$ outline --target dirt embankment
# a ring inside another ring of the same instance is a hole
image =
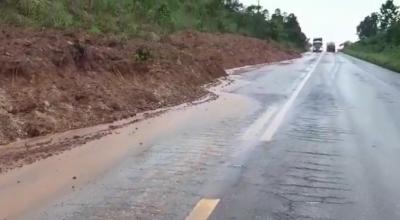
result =
[[[190,32],[182,32],[168,36],[163,42],[170,44],[187,53],[195,55],[195,59],[200,61],[212,59],[224,68],[227,69],[248,65],[252,65],[264,63],[275,62],[294,58],[299,56],[299,53],[289,49],[273,41],[266,41],[254,38],[231,34],[227,34]]]
[[[2,27],[0,33],[0,145],[12,142],[18,139],[33,137],[66,130],[110,122],[129,117],[141,112],[181,103],[198,98],[206,94],[201,86],[225,75],[224,69],[246,65],[277,61],[297,57],[298,53],[282,48],[278,44],[245,37],[227,34],[209,34],[194,32],[182,32],[167,37],[158,42],[154,42],[139,40],[125,41],[110,37],[91,36],[86,34],[55,31],[33,31]]]

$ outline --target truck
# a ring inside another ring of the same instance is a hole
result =
[[[327,43],[327,52],[330,52],[335,53],[336,51],[336,46],[334,42],[331,42]]]
[[[323,38],[314,38],[313,41],[313,52],[322,52],[323,40]]]

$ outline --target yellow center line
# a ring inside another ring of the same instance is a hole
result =
[[[186,219],[187,220],[207,220],[214,210],[220,201],[220,199],[208,199],[204,198],[206,199],[201,199],[196,205],[192,211]]]

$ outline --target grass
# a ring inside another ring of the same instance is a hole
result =
[[[345,49],[344,50],[343,52],[352,56],[365,60],[383,67],[400,73],[400,47],[392,47],[384,48],[384,47],[378,51],[376,50],[372,50],[371,47],[358,45],[355,45]]]
[[[229,29],[233,21],[226,15],[227,11],[222,7],[211,7],[216,0],[205,0],[203,1],[191,0],[184,1],[180,0],[167,0],[163,1],[153,0],[45,0],[0,0],[0,23],[19,26],[25,26],[43,28],[41,27],[61,29],[81,29],[96,33],[119,33],[131,36],[140,36],[144,33],[150,33],[165,34],[184,29],[194,29],[211,32]],[[209,16],[212,12],[216,16]]]

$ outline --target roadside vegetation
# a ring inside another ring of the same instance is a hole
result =
[[[295,15],[282,12],[278,9],[271,13],[267,10],[255,5],[245,6],[237,0],[167,0],[163,1],[155,0],[0,0],[0,22],[8,25],[27,27],[66,29],[76,29],[88,31],[94,33],[111,33],[129,37],[144,37],[148,39],[158,39],[162,36],[174,32],[187,29],[210,32],[236,33],[262,39],[271,39],[302,50],[308,45],[306,37],[302,32],[299,24]]]
[[[394,4],[393,0],[387,0],[381,7],[379,12],[375,12],[368,16],[361,22],[357,28],[357,32],[360,39],[358,42],[345,46],[344,52],[359,58],[367,60],[371,62],[393,70],[399,72],[400,72],[400,14],[399,7]]]

